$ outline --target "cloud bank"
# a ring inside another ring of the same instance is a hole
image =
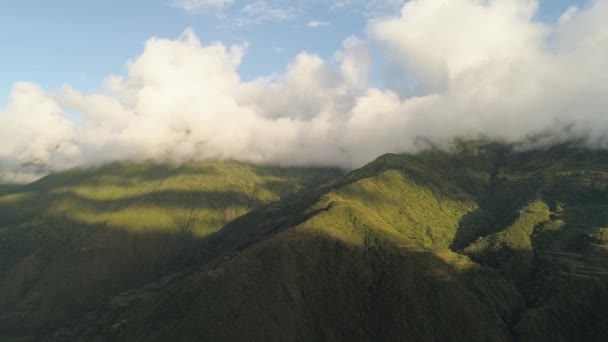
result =
[[[539,2],[530,0],[427,0],[407,2],[395,17],[370,20],[366,39],[349,37],[331,61],[309,53],[299,53],[283,73],[243,82],[236,71],[246,51],[244,46],[226,46],[220,43],[203,44],[190,29],[176,40],[151,38],[140,55],[128,64],[127,75],[107,77],[103,92],[84,94],[68,86],[48,93],[33,83],[16,83],[8,106],[0,110],[0,172],[7,179],[75,166],[97,164],[117,160],[156,160],[177,162],[194,159],[221,158],[287,165],[335,165],[349,168],[360,166],[383,153],[417,150],[420,137],[441,143],[459,136],[485,135],[509,141],[518,141],[531,134],[568,127],[567,134],[585,135],[594,147],[608,147],[608,73],[604,70],[608,55],[608,1],[594,1],[585,9],[569,9],[554,26],[534,21]],[[379,45],[396,82],[387,82],[385,87],[373,86],[368,78],[372,64],[369,47]],[[74,112],[82,117],[73,120]]]

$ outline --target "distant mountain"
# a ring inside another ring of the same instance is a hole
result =
[[[544,150],[518,151],[514,146],[484,141],[456,141],[449,150],[432,148],[414,155],[386,155],[346,175],[331,169],[286,169],[257,167],[236,163],[201,163],[174,168],[155,165],[114,165],[91,171],[74,171],[55,175],[0,196],[0,241],[2,289],[0,336],[27,340],[210,341],[361,341],[365,340],[462,341],[606,341],[608,333],[608,152],[583,149],[572,142]]]

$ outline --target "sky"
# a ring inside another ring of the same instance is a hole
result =
[[[115,0],[93,1],[69,0],[9,0],[0,2],[0,44],[2,52],[0,68],[0,105],[6,105],[13,83],[20,81],[36,82],[49,91],[67,83],[83,91],[92,92],[100,89],[107,74],[124,74],[126,62],[140,53],[146,40],[152,37],[177,38],[186,28],[191,28],[203,42],[221,41],[226,44],[248,43],[247,56],[238,70],[244,80],[279,72],[301,51],[313,52],[323,57],[331,57],[343,40],[352,35],[363,35],[368,20],[376,16],[397,15],[404,0],[291,0],[267,1],[235,0],[231,1],[213,0],[174,1],[170,0]],[[536,20],[552,23],[570,6],[585,6],[585,0],[542,0]],[[247,6],[258,4],[260,11],[249,14]],[[222,8],[215,4],[226,3]]]
[[[443,143],[459,136],[488,136],[512,142],[541,133],[553,141],[584,134],[595,148],[607,146],[608,73],[603,72],[608,55],[608,1],[602,0],[201,0],[46,1],[22,0],[0,2],[0,178],[16,182],[78,165],[95,165],[115,160],[154,160],[179,162],[192,159],[223,158],[286,165],[330,165],[351,168],[360,166],[385,152],[417,151],[422,140]]]

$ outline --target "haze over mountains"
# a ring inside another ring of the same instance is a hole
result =
[[[586,136],[590,147],[606,146],[608,73],[603,72],[608,54],[607,28],[608,6],[605,1],[591,1],[585,8],[569,8],[555,24],[544,24],[535,19],[539,1],[528,0],[458,1],[427,0],[407,2],[400,13],[370,20],[363,36],[347,38],[333,57],[323,58],[311,52],[300,53],[283,72],[244,82],[239,75],[239,64],[247,55],[247,44],[226,46],[220,42],[201,42],[193,31],[187,29],[179,39],[151,38],[140,55],[128,62],[126,76],[108,76],[101,92],[83,93],[66,84],[62,89],[44,90],[34,83],[15,83],[9,104],[0,111],[0,173],[8,180],[30,179],[46,172],[84,164],[98,164],[116,160],[138,160],[185,161],[193,159],[220,158],[287,165],[327,165],[351,168],[361,166],[382,153],[420,150],[420,138],[443,144],[458,136],[485,136],[510,142],[522,140],[529,135],[545,132],[548,142],[564,141],[575,136]],[[379,82],[377,76],[385,67],[388,75]]]

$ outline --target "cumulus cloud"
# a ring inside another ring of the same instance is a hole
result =
[[[0,179],[15,181],[29,180],[33,177],[38,177],[46,172],[48,163],[59,167],[69,167],[75,165],[79,160],[79,150],[75,140],[75,128],[72,122],[68,120],[60,106],[54,100],[44,93],[40,87],[34,84],[21,82],[14,85],[10,98],[10,103],[6,108],[0,109]]]
[[[600,95],[608,90],[608,74],[598,71],[602,69],[600,60],[608,58],[608,31],[601,21],[608,16],[608,2],[596,1],[586,10],[575,13],[569,9],[568,18],[552,27],[533,21],[539,2],[530,0],[456,1],[431,1],[411,1],[404,6],[399,17],[374,23],[370,27],[370,35],[385,46],[387,55],[400,67],[402,77],[410,79],[420,87],[415,93],[424,104],[407,110],[412,119],[408,126],[424,135],[435,137],[449,137],[456,132],[463,133],[475,131],[511,140],[522,139],[525,135],[553,126],[575,124],[579,133],[588,133],[591,138],[599,142],[604,139],[607,127],[606,98]],[[413,99],[405,99],[404,104],[412,103]]]
[[[68,86],[48,94],[34,84],[16,83],[9,105],[0,111],[0,172],[13,176],[35,165],[54,170],[81,164],[94,164],[117,160],[142,160],[181,161],[193,159],[226,158],[287,165],[308,164],[358,167],[383,153],[413,151],[421,137],[441,144],[457,136],[485,135],[510,141],[519,141],[530,134],[569,127],[567,134],[585,135],[594,146],[608,146],[608,74],[604,70],[608,54],[607,1],[596,1],[584,9],[570,10],[554,25],[540,24],[533,19],[539,3],[531,0],[427,0],[407,2],[397,16],[370,21],[367,38],[348,37],[332,60],[325,60],[315,54],[301,53],[280,73],[244,83],[237,71],[242,58],[246,58],[246,48],[240,45],[202,44],[190,29],[176,40],[154,38],[149,40],[140,56],[129,63],[127,75],[109,77],[102,92],[86,95]],[[373,86],[368,78],[371,68],[370,43],[381,46],[387,65],[412,86],[410,90]],[[71,110],[80,113],[83,119],[75,122],[66,116]]]

